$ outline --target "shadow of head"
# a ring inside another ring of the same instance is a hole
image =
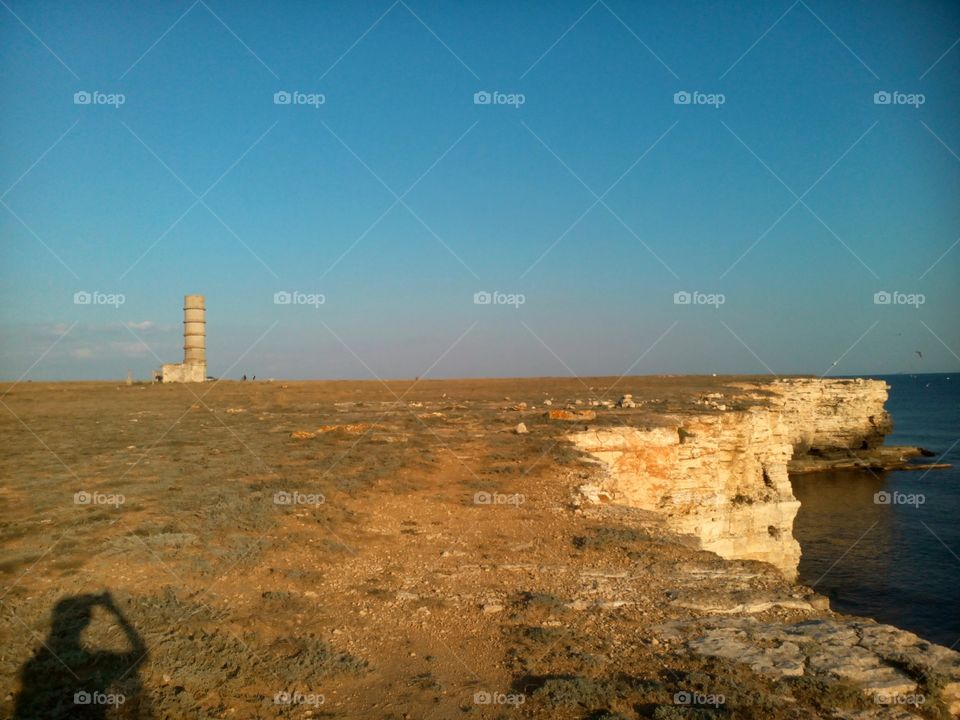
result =
[[[84,594],[61,599],[54,608],[52,615],[52,625],[50,639],[54,641],[78,641],[80,633],[88,626],[91,621],[94,607],[98,605],[104,595]]]
[[[60,599],[52,611],[50,631],[46,639],[20,670],[20,691],[17,697],[14,716],[17,720],[47,718],[81,718],[85,719],[142,717],[139,668],[147,658],[147,646],[120,609],[109,592],[98,594],[83,594]],[[95,608],[100,608],[108,614],[112,623],[122,631],[127,649],[120,651],[88,647],[83,640],[83,632],[93,621]]]

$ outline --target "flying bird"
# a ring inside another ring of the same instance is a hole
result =
[[[918,350],[915,351],[915,352],[918,356],[918,357],[922,359],[922,352]]]

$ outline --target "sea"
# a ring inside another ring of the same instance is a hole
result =
[[[802,503],[793,530],[803,552],[798,571],[800,581],[830,598],[833,610],[891,624],[948,647],[960,648],[960,374],[905,374],[874,377],[890,384],[887,408],[894,421],[894,432],[886,438],[886,445],[920,446],[936,454],[921,461],[953,464],[951,469],[879,472],[828,472],[791,477],[794,493]]]

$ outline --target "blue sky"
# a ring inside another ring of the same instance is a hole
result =
[[[857,373],[960,371],[960,45],[960,11],[953,3],[626,3],[613,1],[565,3],[228,3],[206,1],[156,4],[11,2],[1,10],[0,215],[0,377],[40,379],[146,377],[161,363],[179,361],[182,295],[207,295],[209,365],[213,375],[310,378],[433,377],[648,373]],[[75,305],[78,290],[124,296],[120,305]],[[275,304],[275,292],[323,295],[323,305]],[[323,95],[323,104],[274,104],[280,91]],[[523,296],[523,304],[474,304],[481,290]],[[75,104],[76,92],[122,95],[122,104]],[[474,104],[481,91],[523,96],[522,104]],[[677,292],[697,293],[690,304],[675,304]],[[896,293],[889,304],[875,304],[876,292]],[[683,93],[699,93],[689,105],[674,102]]]

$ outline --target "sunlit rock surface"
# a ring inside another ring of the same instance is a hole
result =
[[[762,560],[777,566],[788,578],[795,578],[801,552],[791,530],[799,505],[791,490],[788,474],[792,458],[876,448],[893,426],[884,406],[888,388],[885,382],[871,380],[787,379],[764,384],[740,383],[735,386],[743,393],[725,397],[717,392],[702,399],[697,412],[656,417],[652,428],[626,427],[593,428],[570,435],[575,445],[601,462],[606,472],[599,486],[590,489],[593,497],[664,513],[674,529],[699,537],[703,548],[727,558]]]

